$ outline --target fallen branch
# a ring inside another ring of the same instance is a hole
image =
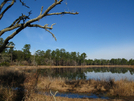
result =
[[[55,93],[56,94],[52,94],[51,90],[50,89],[50,94],[53,96],[54,100],[55,101],[56,101],[56,98],[55,97],[58,92],[57,90]]]

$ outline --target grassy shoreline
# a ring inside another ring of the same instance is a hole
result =
[[[51,90],[66,92],[71,91],[75,93],[98,93],[107,93],[108,96],[112,96],[114,98],[112,99],[99,99],[101,98],[96,99],[84,98],[86,99],[76,98],[72,99],[74,98],[59,97],[55,97],[56,99],[56,101],[127,101],[129,98],[129,101],[133,101],[134,97],[134,81],[130,81],[126,80],[127,79],[117,81],[113,80],[112,79],[108,81],[102,80],[91,80],[93,79],[87,80],[73,80],[69,81],[68,79],[64,78],[60,78],[44,77],[38,74],[38,72],[30,73],[26,73],[26,71],[20,72],[19,70],[21,70],[20,68],[25,68],[23,67],[18,67],[17,66],[18,70],[15,69],[9,69],[10,67],[9,68],[5,68],[1,69],[0,67],[0,100],[3,101],[7,100],[12,101],[21,101],[17,99],[20,99],[25,98],[25,100],[23,101],[54,101],[54,97],[53,96],[49,96],[36,93],[34,93],[40,90],[44,91],[52,89]],[[24,90],[25,88],[25,92],[19,91],[14,91],[10,88],[14,87],[14,86],[23,88]],[[3,89],[5,85],[9,88],[7,89]]]
[[[7,68],[18,69],[39,69],[52,68],[85,68],[98,67],[109,67],[107,68],[115,67],[128,68],[134,68],[134,65],[91,65],[77,66],[46,66],[42,65],[44,66],[38,65],[40,66],[10,66]],[[2,68],[2,67],[1,66],[1,68]]]

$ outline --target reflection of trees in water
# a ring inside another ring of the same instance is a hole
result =
[[[70,79],[86,79],[86,77],[84,73],[83,69],[79,68],[54,68],[52,69],[40,69],[39,71],[41,75],[45,76],[60,77],[64,77]]]
[[[58,76],[63,77],[67,77],[69,79],[86,79],[86,77],[83,70],[80,68],[54,68],[53,71],[54,69],[53,76],[58,77]]]
[[[134,73],[134,69],[128,68],[112,68],[100,67],[96,68],[98,67],[95,67],[91,68],[56,68],[44,69],[40,69],[38,70],[40,74],[40,75],[45,76],[60,77],[64,77],[70,79],[86,79],[85,73],[90,72],[95,72],[95,73],[99,72],[106,73],[104,72],[119,73],[123,73],[123,74],[129,71],[131,74],[132,76]]]
[[[93,72],[93,71],[97,73],[98,72],[104,72],[102,73],[106,72],[117,73],[123,73],[124,74],[129,71],[131,74],[132,76],[134,73],[134,69],[130,68],[122,68],[116,67],[118,68],[112,67],[114,68],[101,67],[95,67],[91,68],[88,68],[87,67],[86,72]]]

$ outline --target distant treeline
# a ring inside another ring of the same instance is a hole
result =
[[[90,59],[86,59],[87,56],[86,53],[79,54],[81,53],[77,52],[68,52],[64,49],[60,49],[52,50],[49,49],[45,51],[43,50],[37,50],[34,55],[31,54],[30,49],[30,44],[25,44],[22,50],[14,50],[14,48],[6,49],[0,54],[0,65],[3,65],[4,63],[8,64],[7,63],[14,65],[53,65],[60,66],[58,65],[65,66],[70,66],[87,65],[134,65],[134,59],[132,59],[128,60],[124,58],[120,59],[121,58],[108,60],[102,59],[93,59],[95,60]],[[9,45],[11,45],[15,46],[16,45],[12,42],[10,42]],[[2,42],[1,38],[0,40],[0,44]]]

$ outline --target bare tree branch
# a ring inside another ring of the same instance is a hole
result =
[[[40,15],[37,17],[26,22],[26,25],[30,23],[32,23],[36,21],[38,21],[42,18],[46,16],[49,11],[57,5],[61,3],[63,0],[60,0],[56,3],[54,3],[48,7],[46,11],[41,15]]]
[[[43,26],[36,24],[31,24],[27,26],[30,27],[37,27],[42,28],[49,32],[54,38],[56,40],[57,40],[54,34],[47,29],[51,29],[49,30],[53,29],[53,25],[55,25],[55,23],[50,26],[52,27],[48,27],[48,24],[46,24]]]
[[[42,15],[43,9],[43,5],[41,8],[40,15]]]
[[[54,100],[55,101],[56,101],[56,98],[55,97],[58,92],[57,90],[55,93],[56,94],[52,94],[51,90],[50,89],[50,94],[53,96]]]
[[[27,18],[28,20],[29,18],[30,17],[22,14],[19,18],[14,21],[10,26],[0,31],[0,36],[2,36],[5,32],[10,31],[17,28],[22,26],[22,24],[24,24]],[[19,24],[22,19],[23,23],[21,24]],[[30,15],[30,14],[29,13],[29,15]]]
[[[11,39],[22,30],[25,28],[23,25],[18,29],[5,39],[3,44],[4,45],[0,46],[0,52],[4,51],[2,50],[6,48],[7,44],[8,44],[10,39]]]
[[[28,6],[23,2],[20,0],[20,1],[22,4],[24,6],[28,8],[30,7]]]
[[[19,24],[21,20],[23,20],[23,24],[24,23],[26,19],[31,19],[29,17],[31,13],[29,12],[28,11],[29,15],[27,16],[22,14],[19,18],[14,21],[9,27],[11,27],[15,25],[15,24]]]
[[[5,4],[9,1],[11,0],[3,0],[3,1],[0,6],[0,13],[1,11],[1,10]]]
[[[45,29],[51,29],[49,30],[53,29],[53,25],[55,25],[55,23],[50,26],[52,27],[48,27],[48,24],[46,24],[43,26],[36,24],[31,24],[27,26],[29,27],[39,27]]]
[[[57,3],[57,0],[55,0],[55,3]]]
[[[54,0],[54,3],[48,7],[45,11],[44,13],[43,10],[43,5],[41,8],[40,14],[35,18],[31,19],[29,18],[29,17],[31,13],[31,12],[32,11],[28,12],[28,16],[22,14],[21,16],[20,16],[14,21],[13,22],[10,26],[0,31],[0,36],[4,34],[5,32],[13,30],[17,28],[17,30],[15,31],[9,36],[4,40],[4,44],[1,46],[0,47],[0,52],[1,52],[6,48],[9,41],[11,39],[21,31],[27,27],[37,27],[42,28],[49,32],[53,37],[53,39],[54,37],[56,41],[57,40],[55,36],[50,30],[53,29],[53,25],[55,25],[55,23],[51,25],[51,27],[48,26],[48,24],[46,24],[43,26],[36,24],[31,24],[34,22],[38,21],[46,16],[57,15],[72,14],[78,14],[78,12],[61,12],[49,13],[49,11],[51,11],[56,5],[61,4],[61,2],[64,0]],[[8,1],[12,1],[9,6],[8,6],[4,9],[2,13],[0,13],[0,20],[1,20],[4,14],[8,9],[12,7],[12,6],[15,2],[17,0],[3,0],[3,1],[0,6],[0,11],[1,11],[3,7]],[[28,8],[30,8],[21,0],[19,0],[22,4],[24,6]],[[29,19],[31,20],[29,20],[26,22],[27,19]]]
[[[6,48],[14,48],[14,46],[10,45],[11,46],[6,45]]]
[[[10,31],[19,27],[21,27],[21,24],[17,24],[17,25],[6,28],[0,31],[0,36],[2,36],[5,32]]]
[[[0,7],[0,13],[1,11],[1,10],[6,3],[7,1],[4,0],[1,4]]]
[[[22,30],[25,28],[22,24],[20,28],[19,28],[9,36],[5,39],[5,41],[9,41],[11,39]]]
[[[47,31],[52,35],[55,40],[56,42],[57,40],[54,34],[48,30],[46,28],[45,30]]]
[[[53,15],[57,15],[70,14],[75,14],[73,15],[78,14],[80,13],[77,12],[59,12],[55,13],[50,13],[46,15],[48,16]]]
[[[16,0],[12,0],[11,4],[5,8],[5,9],[0,15],[0,20],[1,20],[5,12],[11,7],[12,7],[15,1]],[[1,7],[0,8],[0,12],[1,10],[5,4],[6,3],[8,3],[6,2],[10,0],[4,0],[4,4],[3,2]]]

